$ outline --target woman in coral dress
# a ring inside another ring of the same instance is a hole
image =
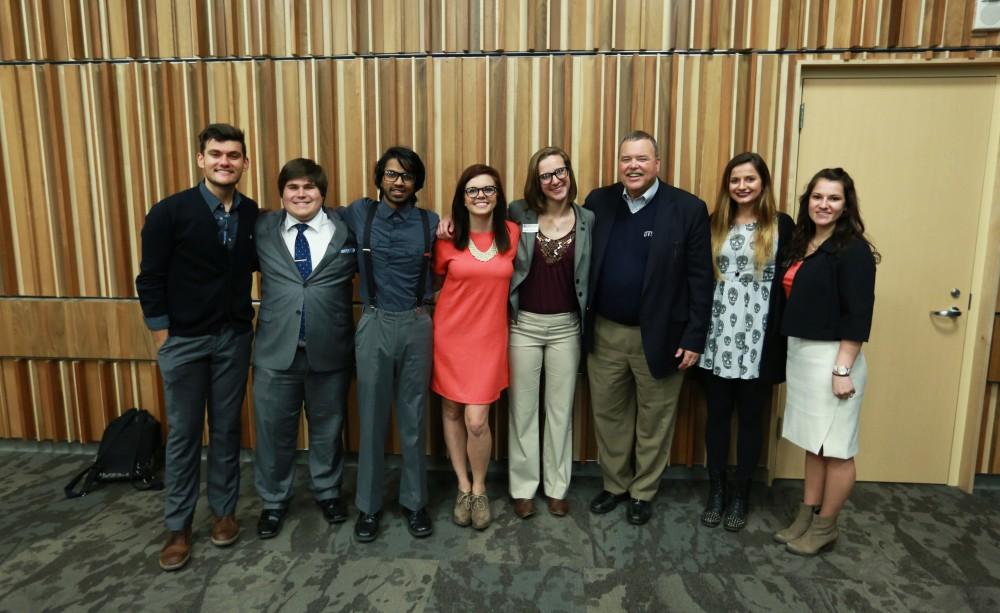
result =
[[[488,526],[491,519],[488,500],[485,493],[485,477],[491,451],[491,434],[488,422],[489,407],[508,385],[508,292],[519,233],[519,226],[505,220],[506,202],[499,174],[491,167],[477,164],[465,169],[458,182],[452,204],[452,214],[455,228],[453,241],[436,240],[434,259],[434,273],[444,278],[434,315],[434,363],[431,389],[442,397],[445,439],[458,482],[459,491],[454,510],[454,523],[482,530]]]

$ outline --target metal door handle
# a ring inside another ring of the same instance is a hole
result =
[[[949,309],[945,310],[936,310],[930,311],[931,316],[948,318],[952,319],[960,317],[962,314],[961,310],[957,306],[953,306]]]

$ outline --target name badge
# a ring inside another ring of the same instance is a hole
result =
[[[539,229],[539,223],[529,224],[522,224],[521,229],[523,233],[538,233]]]
[[[352,247],[349,247],[341,249],[339,253],[344,254],[351,254],[356,252],[356,249]]]

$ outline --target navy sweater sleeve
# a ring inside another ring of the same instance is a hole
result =
[[[704,350],[711,313],[712,298],[714,291],[714,271],[712,263],[711,240],[707,207],[702,201],[698,200],[693,214],[686,241],[687,280],[690,299],[689,303],[688,324],[681,339],[680,347],[690,351],[700,353]]]
[[[167,292],[168,273],[173,251],[173,233],[169,207],[162,202],[152,207],[148,213],[141,234],[141,255],[140,272],[135,281],[137,293],[147,326],[153,330],[165,329],[169,327]]]

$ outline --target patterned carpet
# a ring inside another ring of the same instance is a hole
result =
[[[840,539],[833,551],[810,560],[790,555],[771,540],[771,532],[785,525],[801,495],[798,481],[755,486],[748,529],[736,534],[698,524],[706,484],[683,469],[671,469],[661,488],[650,524],[638,528],[624,522],[624,505],[606,516],[591,515],[586,504],[601,488],[595,476],[579,476],[570,488],[571,515],[555,519],[535,500],[540,512],[526,521],[514,517],[506,495],[503,465],[497,467],[488,486],[495,523],[482,533],[449,522],[454,486],[450,472],[432,471],[430,512],[435,519],[435,535],[420,541],[410,538],[395,502],[387,502],[382,534],[374,544],[356,544],[351,536],[356,509],[348,523],[329,528],[306,492],[305,466],[299,466],[297,492],[281,535],[265,542],[256,537],[255,526],[260,507],[252,486],[252,465],[244,463],[239,519],[244,532],[236,545],[222,550],[209,543],[210,520],[203,496],[198,503],[192,562],[180,572],[162,573],[155,560],[163,541],[162,492],[137,492],[125,485],[107,485],[83,499],[64,500],[61,487],[88,462],[89,455],[54,453],[58,446],[25,446],[0,452],[5,475],[0,484],[0,610],[16,612],[57,611],[624,611],[1000,611],[1000,490],[984,488],[972,496],[943,486],[859,484],[842,517]],[[354,469],[349,467],[345,480],[348,498],[353,496]],[[577,468],[584,475],[596,474],[591,465]],[[388,492],[398,485],[391,477]]]

